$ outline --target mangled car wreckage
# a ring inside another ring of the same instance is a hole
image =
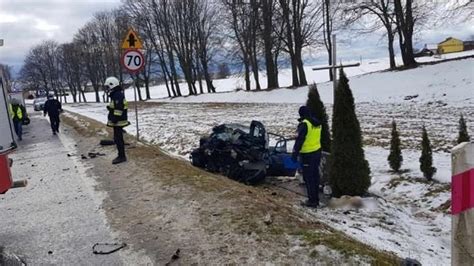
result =
[[[199,147],[191,152],[190,158],[193,165],[204,169],[210,172],[220,173],[240,182],[253,185],[262,182],[267,175],[276,176],[294,176],[299,164],[291,160],[291,154],[287,150],[287,139],[282,136],[272,133],[268,133],[262,123],[258,121],[251,121],[250,128],[237,124],[224,124],[214,127],[210,136],[201,138]],[[270,138],[276,145],[270,146]]]

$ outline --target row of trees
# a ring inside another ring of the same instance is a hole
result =
[[[324,47],[328,54],[328,63],[331,64],[332,41],[331,35],[350,26],[362,28],[358,32],[370,32],[382,27],[386,31],[391,68],[395,67],[393,42],[398,39],[405,67],[411,67],[416,65],[413,55],[413,34],[434,15],[436,1],[390,0],[356,1],[304,0],[190,0],[184,1],[162,0],[124,0],[122,6],[110,12],[100,12],[76,32],[71,42],[62,44],[52,41],[46,41],[32,48],[25,60],[21,73],[22,80],[32,87],[53,91],[58,95],[64,95],[63,90],[67,87],[75,101],[86,101],[85,90],[89,85],[95,92],[95,101],[101,101],[99,92],[106,77],[113,75],[123,81],[129,77],[123,73],[120,64],[120,42],[129,27],[134,27],[142,38],[147,64],[145,70],[132,76],[135,86],[145,86],[145,96],[138,89],[140,100],[151,98],[149,87],[151,80],[158,80],[164,83],[170,98],[184,95],[181,81],[186,83],[187,94],[192,95],[207,92],[212,93],[216,91],[213,81],[213,76],[221,63],[231,61],[242,67],[246,90],[261,90],[260,77],[262,70],[266,73],[267,88],[279,88],[278,70],[283,66],[291,66],[292,86],[300,86],[308,84],[304,68],[304,51],[310,48]],[[451,0],[455,3],[452,7],[462,7],[463,1]]]
[[[342,69],[340,75],[340,79],[337,86],[334,105],[331,132],[329,129],[328,116],[317,89],[316,84],[310,86],[306,104],[314,116],[322,123],[321,142],[321,147],[323,151],[330,152],[329,167],[330,183],[333,191],[333,195],[337,197],[344,195],[364,195],[371,184],[370,168],[364,154],[360,124],[356,115],[354,99],[347,78]],[[432,147],[425,127],[423,125],[422,132],[422,140],[421,144],[422,150],[419,161],[421,170],[425,178],[431,181],[433,176],[436,172],[436,168],[433,166],[432,151]],[[401,144],[396,122],[392,121],[392,127],[390,151],[387,159],[392,170],[396,172],[400,171],[403,160],[401,149]],[[461,115],[459,122],[457,143],[468,142],[470,139],[464,117]]]
[[[433,166],[432,149],[431,143],[425,126],[423,126],[422,131],[422,140],[421,145],[422,151],[421,155],[419,159],[420,165],[420,169],[424,175],[428,180],[432,180],[433,175],[436,173],[436,168]],[[392,170],[399,173],[403,162],[403,158],[401,150],[401,144],[399,134],[397,128],[396,122],[392,121],[391,143],[390,148],[390,153],[387,159]],[[468,142],[470,141],[470,137],[467,130],[467,126],[464,118],[461,114],[459,121],[457,143]]]

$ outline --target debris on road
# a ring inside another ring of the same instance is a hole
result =
[[[180,249],[177,249],[175,253],[172,256],[170,260],[170,261],[165,264],[167,266],[169,265],[174,261],[178,259],[179,259],[180,255]]]
[[[98,156],[105,156],[106,154],[98,152],[89,152],[88,155],[90,158],[96,158]]]
[[[97,243],[92,246],[93,254],[105,255],[113,253],[127,246],[126,243]]]

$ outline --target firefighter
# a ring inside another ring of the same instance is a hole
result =
[[[125,98],[122,88],[119,81],[116,77],[108,77],[105,81],[104,85],[109,93],[110,102],[107,108],[109,112],[108,115],[108,122],[106,126],[113,127],[114,137],[114,141],[116,145],[118,152],[118,156],[112,162],[112,164],[117,164],[127,161],[126,157],[124,144],[123,133],[123,128],[129,125],[130,123],[127,119],[127,115],[128,103]]]
[[[297,161],[298,155],[302,164],[303,173],[303,177],[306,187],[308,196],[308,200],[302,202],[302,205],[308,207],[315,208],[319,206],[319,184],[320,182],[319,167],[321,156],[321,145],[320,141],[321,135],[321,123],[311,115],[310,110],[305,106],[301,106],[299,109],[299,116],[300,114],[298,129],[297,128],[298,134],[293,149],[292,157],[293,161]]]
[[[22,141],[22,128],[23,122],[26,117],[26,110],[23,105],[22,105],[18,99],[13,98],[12,100],[11,98],[11,103],[9,106],[9,110],[10,116],[13,122],[15,132],[17,136],[19,141]]]
[[[61,103],[51,95],[48,95],[48,98],[44,105],[43,109],[43,113],[45,117],[47,113],[48,115],[50,120],[50,124],[52,131],[53,135],[56,135],[56,133],[59,133],[60,115],[61,112],[63,111]]]

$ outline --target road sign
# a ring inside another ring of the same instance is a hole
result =
[[[124,49],[133,49],[131,48],[138,49],[143,49],[143,46],[141,41],[137,34],[133,29],[129,29],[123,41],[122,40],[122,44],[121,48]]]
[[[143,53],[136,49],[128,49],[126,50],[125,50],[122,56],[121,62],[124,67],[128,72],[132,73],[136,73],[142,70],[145,65],[145,59]]]

